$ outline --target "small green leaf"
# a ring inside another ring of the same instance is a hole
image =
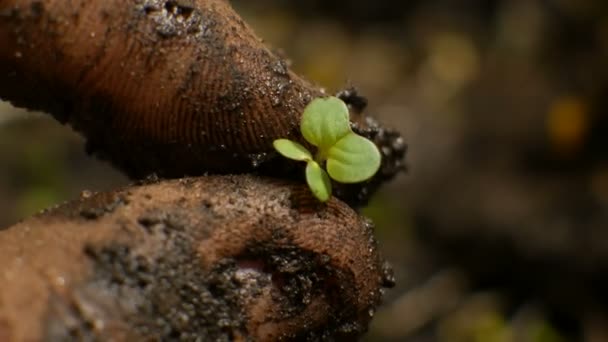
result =
[[[309,186],[314,196],[322,202],[328,201],[331,196],[332,191],[331,182],[325,170],[322,169],[317,162],[313,161],[309,161],[306,168],[306,179]]]
[[[287,139],[278,139],[273,142],[274,148],[282,155],[290,159],[301,161],[308,161],[312,160],[312,156],[310,152],[306,148],[300,144]]]
[[[369,179],[378,171],[381,161],[381,156],[379,151],[375,144],[367,139],[354,133],[350,133],[338,141],[329,151],[327,163],[327,169],[330,176],[337,181],[343,183],[358,183]]]
[[[323,151],[327,150],[339,140],[346,135],[351,132],[349,114],[348,108],[343,101],[335,97],[328,97],[326,98],[318,98],[314,100],[306,107],[301,119],[301,131],[305,139],[310,143]]]

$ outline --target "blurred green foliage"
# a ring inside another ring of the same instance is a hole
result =
[[[126,183],[126,178],[103,163],[89,157],[84,153],[83,140],[69,129],[41,114],[21,113],[8,119],[9,113],[15,111],[3,105],[0,109],[0,118],[6,119],[0,126],[0,197],[0,203],[4,209],[0,213],[0,229],[6,227],[20,219],[31,215],[43,209],[77,197],[81,191],[88,189],[93,191],[114,188]]]

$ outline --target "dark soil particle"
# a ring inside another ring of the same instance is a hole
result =
[[[142,8],[144,13],[149,17],[153,17],[157,25],[155,30],[161,38],[169,38],[186,34],[198,34],[205,31],[205,18],[202,18],[200,11],[194,7],[193,1],[168,1],[148,0],[143,3]]]
[[[139,221],[153,235],[161,235],[165,241],[163,249],[144,254],[134,250],[130,246],[119,243],[101,247],[88,246],[85,253],[94,262],[95,276],[87,286],[88,290],[110,291],[119,303],[129,303],[123,307],[129,308],[120,313],[137,334],[158,340],[169,341],[173,340],[188,341],[230,341],[234,339],[233,333],[244,329],[244,318],[238,302],[238,285],[234,279],[236,265],[231,261],[217,266],[209,272],[204,272],[192,244],[192,237],[183,233],[183,228],[179,224],[180,218],[158,212],[150,216],[142,216]],[[86,324],[81,326],[86,330]]]
[[[83,196],[79,199],[56,207],[45,210],[40,215],[48,216],[77,218],[88,220],[95,220],[105,215],[110,214],[120,207],[130,204],[128,198],[125,194],[107,193],[102,194],[98,194],[89,199],[89,194]]]
[[[278,291],[275,295],[275,300],[285,302],[280,306],[288,309],[280,313],[285,317],[292,317],[306,309],[306,305],[312,301],[313,297],[321,295],[325,288],[325,281],[331,277],[329,269],[319,268],[314,256],[312,253],[295,248],[284,249],[282,250],[276,248],[260,246],[254,246],[247,251],[251,253],[249,257],[255,260],[262,258],[265,271],[271,273],[273,282]]]
[[[80,216],[86,219],[95,219],[103,215],[108,213],[112,213],[117,207],[128,204],[128,200],[123,197],[118,196],[113,198],[112,198],[110,202],[102,206],[97,207],[83,206],[80,210]]]

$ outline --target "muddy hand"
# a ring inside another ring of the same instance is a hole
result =
[[[319,204],[304,186],[249,176],[212,176],[141,185],[110,193],[84,194],[81,199],[58,207],[0,232],[0,341],[89,339],[106,340],[180,339],[273,341],[281,339],[342,337],[350,340],[364,331],[381,297],[381,287],[392,280],[380,261],[370,225],[342,202],[333,199],[325,205]]]
[[[323,95],[323,91],[290,71],[286,62],[267,49],[225,0],[188,0],[172,1],[150,0],[76,0],[69,2],[54,0],[0,0],[0,97],[18,106],[45,111],[82,133],[87,140],[88,151],[111,162],[132,177],[140,179],[152,174],[172,178],[201,175],[207,173],[234,173],[255,172],[276,177],[292,179],[302,178],[301,168],[277,156],[272,146],[273,140],[284,137],[305,143],[299,132],[300,116],[305,106],[314,98]],[[401,170],[405,146],[398,133],[385,129],[364,113],[364,100],[347,91],[341,93],[350,106],[355,129],[375,142],[383,153],[383,167],[373,180],[367,183],[340,187],[335,193],[350,204],[364,203],[377,186]]]

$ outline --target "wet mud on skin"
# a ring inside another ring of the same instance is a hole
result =
[[[320,205],[303,186],[250,176],[210,176],[140,185],[112,193],[86,194],[79,200],[58,207],[0,233],[0,266],[16,273],[16,278],[0,282],[0,320],[0,333],[24,337],[23,329],[32,333],[31,322],[40,319],[38,335],[50,340],[82,339],[87,340],[154,338],[164,340],[265,340],[296,339],[300,340],[353,339],[364,332],[382,295],[382,287],[391,285],[391,276],[378,254],[371,224],[337,199]],[[1,305],[8,298],[19,298],[26,294],[43,303],[42,307],[25,322],[10,307]],[[13,235],[28,234],[29,241],[40,241],[40,248],[22,252],[5,247]],[[60,285],[37,272],[46,267],[66,281]],[[29,260],[17,270],[14,261],[26,252]],[[61,243],[51,243],[53,238],[69,234],[72,240]],[[41,282],[40,291],[29,291],[28,286],[35,287]],[[35,278],[27,278],[29,273],[36,274]]]
[[[299,131],[300,114],[311,99],[324,95],[324,91],[290,71],[285,61],[271,52],[224,0],[203,0],[73,1],[69,9],[59,0],[33,1],[2,0],[0,4],[0,73],[10,76],[0,80],[0,97],[16,105],[49,112],[58,120],[71,126],[86,137],[88,152],[110,162],[133,178],[141,179],[151,174],[166,178],[202,175],[206,173],[253,173],[294,180],[303,178],[301,166],[279,156],[272,147],[272,140],[287,138],[305,143]],[[364,203],[378,186],[402,170],[405,146],[400,134],[383,127],[364,112],[366,100],[350,88],[337,94],[349,103],[355,130],[375,142],[383,153],[383,168],[370,182],[356,185],[336,185],[336,195],[353,206]]]

